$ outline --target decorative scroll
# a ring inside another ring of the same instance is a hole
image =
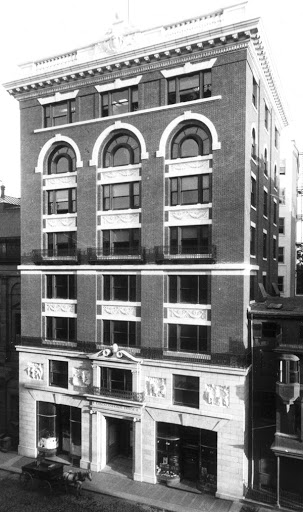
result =
[[[200,310],[202,309],[184,309],[168,308],[168,317],[172,318],[185,319],[203,320],[207,320],[207,311],[206,309]]]
[[[138,363],[142,364],[143,360],[135,357],[131,354],[125,350],[121,350],[115,342],[110,348],[107,348],[102,350],[96,354],[95,353],[95,357],[111,357],[119,359],[122,359],[124,355],[127,359],[128,359],[137,363]]]
[[[66,313],[70,314],[70,313],[74,314],[75,312],[75,305],[73,304],[55,303],[57,304],[51,303],[46,303],[45,308],[46,312],[55,313]]]
[[[66,218],[62,218],[46,219],[46,228],[58,229],[59,228],[76,227],[76,218],[74,217],[68,217]]]
[[[44,365],[41,363],[28,362],[27,367],[25,370],[25,371],[30,379],[37,380],[43,380],[44,370]]]
[[[132,316],[136,316],[136,309],[135,307],[123,306],[103,306],[102,309],[102,313],[104,313],[108,315],[113,315]]]
[[[167,388],[166,383],[166,379],[164,378],[148,377],[146,379],[146,395],[149,396],[160,398],[165,398],[166,396],[166,390]]]
[[[102,225],[104,225],[109,224],[109,225],[122,223],[131,224],[138,224],[139,222],[139,216],[138,212],[133,214],[127,214],[107,215],[101,216],[101,221]]]
[[[183,221],[192,219],[196,220],[209,219],[209,210],[208,208],[204,208],[202,209],[193,209],[172,211],[171,209],[169,212],[169,220],[174,219],[178,220],[179,221]]]
[[[92,375],[91,370],[87,369],[79,368],[73,368],[73,375],[72,380],[73,386],[80,387],[85,387],[85,388],[91,385],[92,379]]]
[[[230,390],[229,386],[214,385],[210,384],[206,384],[205,389],[203,396],[204,401],[211,405],[229,407],[230,403]]]

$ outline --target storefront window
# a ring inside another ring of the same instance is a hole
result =
[[[58,446],[57,425],[57,420],[56,405],[51,403],[43,402],[38,402],[38,413],[37,411],[38,419],[38,450],[49,454],[55,452]]]

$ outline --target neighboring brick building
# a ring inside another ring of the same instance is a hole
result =
[[[180,478],[220,497],[241,497],[249,483],[250,431],[249,398],[250,347],[247,325],[247,307],[253,298],[277,285],[278,204],[272,199],[277,192],[276,173],[279,168],[278,135],[287,122],[280,96],[274,81],[259,19],[245,20],[245,3],[198,18],[146,31],[126,31],[119,21],[105,39],[86,48],[22,66],[24,77],[4,86],[20,103],[22,138],[22,334],[18,348],[20,359],[20,454],[36,458],[39,450],[79,459],[79,465],[99,472],[116,457],[127,459],[134,479],[151,483],[165,480],[177,486]]]
[[[18,395],[19,391],[18,364],[18,354],[15,349],[16,336],[20,334],[21,319],[20,278],[20,272],[17,267],[21,260],[20,245],[20,199],[5,195],[5,186],[1,184],[0,189],[0,447],[3,437],[10,439],[5,441],[5,447],[11,444],[18,446],[19,416],[18,408],[19,404]]]

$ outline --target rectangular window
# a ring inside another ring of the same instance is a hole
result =
[[[276,336],[280,334],[281,330],[281,326],[277,323],[273,322],[262,322],[262,338],[276,338]]]
[[[208,173],[204,175],[183,177],[175,178],[170,178],[170,202],[171,206],[180,205],[185,205],[201,203],[207,203],[211,202],[211,177]]]
[[[253,83],[252,98],[252,102],[256,109],[257,107],[258,109],[258,86],[256,81],[254,77],[253,78]]]
[[[199,225],[201,226],[171,227],[170,230],[170,250],[171,254],[208,254],[211,250],[210,225]]]
[[[283,217],[279,217],[279,234],[285,234],[285,218]]]
[[[284,188],[280,188],[279,193],[279,204],[284,205],[285,205],[285,197],[286,189]]]
[[[267,233],[263,232],[263,258],[266,259],[267,259]]]
[[[265,105],[265,114],[264,112],[265,117],[264,119],[265,127],[268,131],[269,127],[269,110],[266,104]]]
[[[273,241],[273,259],[277,259],[277,240],[274,236]]]
[[[103,275],[103,296],[104,300],[110,301],[111,300],[115,301],[134,302],[136,301],[136,275]]]
[[[75,122],[76,105],[75,98],[70,100],[64,101],[44,106],[44,128],[48,127],[61,125],[63,124],[67,124]]]
[[[72,188],[68,189],[63,189],[48,191],[47,194],[48,209],[47,211],[48,215],[54,214],[58,214],[75,213],[76,211],[76,188]]]
[[[20,242],[20,237],[18,238],[0,238],[0,262],[2,263],[6,261],[9,262],[13,263],[14,262],[19,263],[21,257]]]
[[[173,400],[175,405],[180,405],[195,408],[199,408],[199,377],[195,377],[183,375],[173,375]]]
[[[278,251],[278,262],[280,263],[284,263],[284,247],[279,246]]]
[[[263,200],[263,214],[266,218],[268,215],[268,193],[265,189],[264,191]]]
[[[132,391],[132,371],[128,370],[113,368],[101,367],[101,388],[105,389],[109,391]]]
[[[76,252],[77,236],[77,232],[58,232],[54,233],[47,233],[47,242],[48,256],[75,256]]]
[[[105,117],[115,115],[120,115],[124,113],[138,111],[138,87],[136,86],[126,88],[102,93],[101,94],[101,117]]]
[[[275,126],[275,146],[278,150],[279,144],[279,132]]]
[[[278,287],[279,291],[283,293],[284,291],[284,276],[278,276]]]
[[[210,276],[204,275],[186,275],[182,276],[172,275],[168,277],[169,283],[169,303],[207,304],[210,304]]]
[[[252,175],[251,178],[251,207],[252,205],[255,209],[256,207],[256,180]]]
[[[168,324],[168,349],[172,351],[183,352],[187,352],[200,353],[207,352],[209,344],[210,338],[210,326],[193,325],[177,324]]]
[[[115,343],[119,345],[133,347],[137,345],[137,322],[126,321],[110,320],[103,320],[103,343],[106,345],[111,345]]]
[[[139,245],[140,229],[124,229],[122,230],[103,230],[103,249],[104,255],[109,255],[111,254],[116,255],[139,254],[140,249]]]
[[[173,104],[183,102],[193,101],[202,98],[206,98],[211,96],[212,87],[211,78],[211,70],[206,70],[198,73],[171,78],[167,80],[168,92],[167,104]]]
[[[255,256],[256,254],[256,228],[253,226],[251,226],[250,229],[250,252],[251,256]]]
[[[277,224],[277,205],[276,201],[273,201],[273,222],[276,226]]]
[[[60,317],[46,317],[46,335],[47,339],[68,341],[72,342],[76,341],[76,318]]]
[[[49,363],[49,385],[51,386],[55,386],[64,388],[68,389],[68,362],[64,361],[50,360]]]
[[[103,185],[103,211],[111,210],[128,209],[133,209],[140,208],[140,182],[130,182],[132,183],[127,183],[108,185]]]
[[[55,275],[46,275],[47,295],[46,293],[47,298],[54,299],[58,298],[63,299],[76,299],[76,276],[74,275],[55,274]]]

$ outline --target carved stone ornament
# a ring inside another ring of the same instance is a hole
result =
[[[90,370],[89,369],[77,368],[73,368],[73,386],[80,387],[89,387],[92,381],[92,374]]]
[[[44,370],[44,365],[41,363],[28,362],[24,372],[26,372],[28,377],[33,380],[43,380]]]
[[[70,313],[74,314],[75,312],[75,305],[73,304],[65,304],[61,303],[57,304],[51,303],[46,303],[45,308],[46,312],[55,313],[65,313],[70,314]]]
[[[74,185],[76,184],[76,180],[75,176],[71,176],[67,177],[61,176],[63,177],[59,177],[48,179],[46,181],[46,188],[48,189],[53,188],[51,189],[58,187],[56,186],[61,186],[63,185],[65,186],[70,185]]]
[[[101,221],[102,225],[104,225],[108,224],[109,225],[122,223],[133,224],[138,224],[139,222],[139,216],[138,212],[133,214],[126,214],[108,215],[104,215],[101,217]]]
[[[207,320],[207,311],[206,309],[202,310],[198,309],[184,309],[168,308],[168,317],[172,318],[185,319],[206,320]]]
[[[208,208],[204,208],[202,209],[191,209],[185,210],[169,211],[169,218],[171,221],[171,218],[179,221],[190,220],[192,219],[197,220],[208,219],[209,217],[209,210]]]
[[[209,160],[199,160],[197,161],[193,161],[185,162],[170,164],[169,167],[169,172],[176,172],[181,173],[193,169],[196,171],[207,170],[209,171]]]
[[[230,390],[229,386],[214,385],[210,384],[205,384],[205,390],[203,396],[204,401],[210,405],[225,407],[229,407],[230,403]]]
[[[110,180],[118,180],[122,178],[134,178],[138,179],[139,177],[139,170],[137,169],[124,169],[119,170],[102,172],[101,175],[101,181]]]
[[[102,309],[102,313],[112,316],[112,315],[117,316],[117,315],[126,316],[136,316],[136,309],[135,307],[121,306],[103,306]]]
[[[167,387],[165,378],[150,377],[146,377],[146,395],[148,396],[160,398],[165,398],[166,396],[166,391]]]
[[[59,228],[76,227],[76,218],[74,217],[70,217],[66,218],[62,218],[46,219],[46,228],[53,228],[51,229]]]
[[[111,357],[119,359],[121,359],[125,357],[128,359],[137,363],[142,363],[142,360],[135,357],[131,354],[125,350],[121,349],[119,349],[118,345],[115,343],[109,348],[104,349],[97,353],[94,357],[104,357],[108,358]]]

